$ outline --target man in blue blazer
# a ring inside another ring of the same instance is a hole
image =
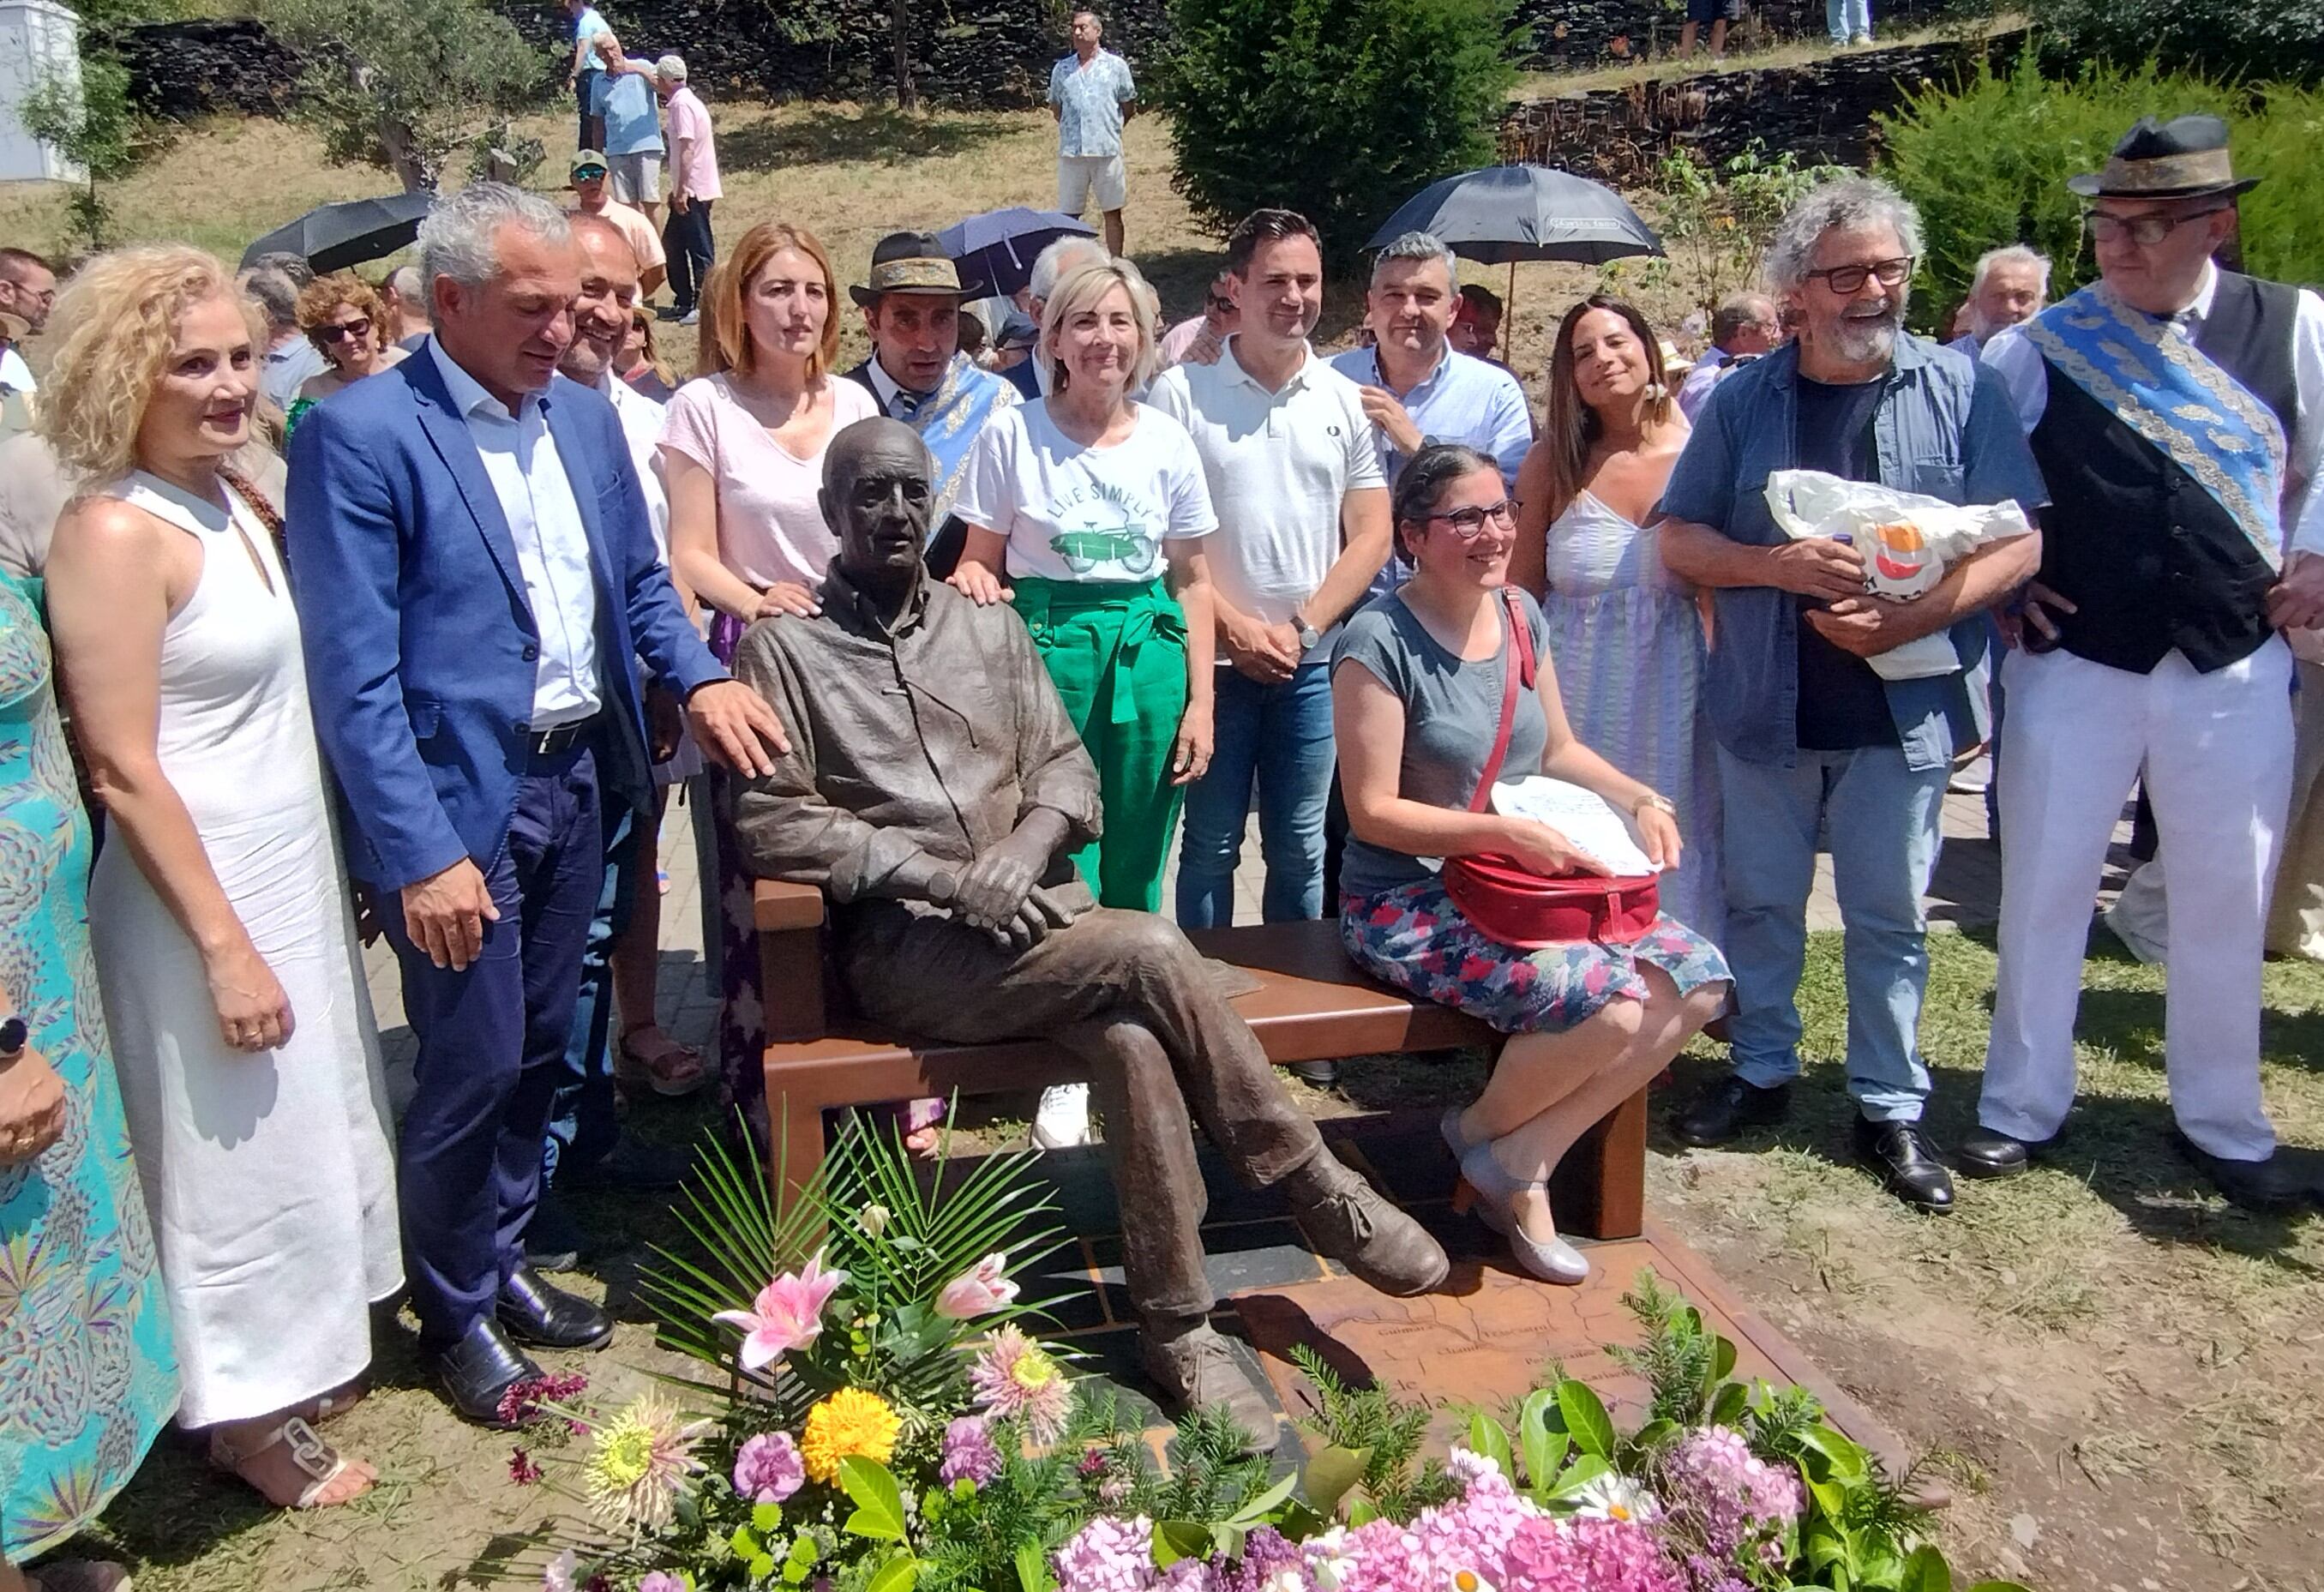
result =
[[[309,412],[293,437],[286,536],[318,728],[352,822],[345,837],[351,872],[372,889],[401,965],[406,1011],[420,1043],[416,1094],[403,1123],[398,1158],[409,1276],[422,1337],[456,1408],[493,1424],[503,1393],[538,1370],[515,1343],[590,1348],[611,1341],[612,1321],[599,1307],[549,1284],[523,1263],[523,1233],[539,1196],[543,1132],[572,1026],[583,946],[601,887],[604,827],[623,803],[650,813],[651,787],[638,660],[682,695],[704,748],[746,773],[770,772],[784,738],[770,709],[719,667],[693,630],[657,556],[641,490],[615,413],[602,396],[557,374],[580,285],[578,255],[564,216],[544,200],[504,185],[481,184],[440,200],[419,235],[437,331],[419,354]]]

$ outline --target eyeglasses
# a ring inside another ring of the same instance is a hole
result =
[[[1804,273],[1808,279],[1822,279],[1834,293],[1845,295],[1858,292],[1868,279],[1877,279],[1885,289],[1902,286],[1911,276],[1914,262],[1909,255],[1873,262],[1809,271]]]
[[[312,334],[318,342],[328,345],[336,344],[346,338],[359,338],[368,335],[374,324],[370,317],[364,316],[349,322],[327,324],[315,327]]]
[[[2229,207],[2215,206],[2196,211],[2174,215],[2147,215],[2126,218],[2093,211],[2085,213],[2084,225],[2090,238],[2097,243],[2116,243],[2126,238],[2144,247],[2160,244],[2178,226],[2220,212]]]
[[[1456,536],[1464,541],[1473,539],[1482,531],[1489,519],[1513,529],[1516,515],[1521,505],[1517,500],[1506,499],[1497,503],[1484,506],[1467,506],[1447,512],[1433,513],[1424,516],[1424,522],[1444,521],[1452,527]]]

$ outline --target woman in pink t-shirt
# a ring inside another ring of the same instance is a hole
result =
[[[701,358],[702,376],[683,385],[669,404],[660,446],[669,490],[670,562],[680,588],[713,611],[711,646],[725,660],[752,621],[780,612],[811,614],[836,542],[816,503],[825,452],[838,429],[879,412],[868,390],[833,375],[839,341],[835,281],[826,253],[811,233],[772,221],[752,228],[712,282]],[[761,1059],[765,1035],[747,879],[730,825],[718,824],[717,888],[724,926],[720,1055],[728,1106],[740,1106],[761,1131],[767,1123]]]

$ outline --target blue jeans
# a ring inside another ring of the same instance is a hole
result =
[[[1178,924],[1186,930],[1231,925],[1234,916],[1233,884],[1256,776],[1262,849],[1266,868],[1261,916],[1269,924],[1322,917],[1325,814],[1335,760],[1328,666],[1320,660],[1299,668],[1289,682],[1264,685],[1225,667],[1217,670],[1213,759],[1207,773],[1187,792],[1176,900]]]
[[[613,991],[609,963],[610,948],[627,925],[639,884],[639,815],[623,803],[607,813],[606,842],[601,886],[583,950],[579,987],[571,1035],[553,1100],[543,1150],[543,1187],[554,1185],[560,1164],[587,1166],[612,1152],[618,1134],[612,1047]]]
[[[1834,44],[1846,44],[1851,38],[1860,35],[1869,38],[1871,32],[1870,0],[1826,0],[1828,34]]]
[[[1747,1082],[1766,1089],[1797,1077],[1802,1025],[1795,1000],[1806,949],[1805,909],[1813,880],[1819,827],[1827,828],[1843,926],[1849,1092],[1867,1118],[1918,1121],[1931,1087],[1916,1044],[1928,967],[1923,901],[1938,858],[1946,768],[1913,771],[1897,748],[1876,748],[1847,752],[1799,752],[1792,768],[1747,761],[1720,750],[1728,925],[1725,943],[1738,1008],[1729,1025],[1736,1072]]]

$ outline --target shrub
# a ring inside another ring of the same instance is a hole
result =
[[[1272,205],[1296,208],[1315,223],[1333,255],[1351,257],[1395,207],[1435,178],[1489,163],[1495,156],[1498,113],[1514,79],[1513,0],[1171,0],[1174,45],[1152,74],[1154,100],[1174,116],[1177,159],[1174,183],[1204,224],[1222,234],[1252,208]]]
[[[2256,274],[2298,282],[2324,281],[2324,172],[2312,155],[2324,129],[2324,97],[2287,86],[2249,91],[2144,67],[2088,66],[2071,80],[2044,79],[2029,53],[2006,76],[1985,70],[1958,89],[1923,89],[1895,115],[1882,117],[1886,174],[1921,207],[1926,234],[1914,316],[1923,325],[1965,295],[1975,261],[1986,249],[2024,241],[2052,257],[2053,298],[2079,286],[2096,273],[2081,237],[2081,202],[2063,186],[2068,175],[2098,170],[2124,133],[2144,114],[2164,117],[2207,110],[2229,120],[2237,172],[2264,179],[2241,203],[2244,266]]]
[[[2277,0],[2255,5],[2247,0],[2034,0],[2028,9],[2041,30],[2045,55],[2055,69],[2097,60],[2128,68],[2153,60],[2167,69],[2199,71],[2217,78],[2249,80],[2324,81],[2324,0]]]

